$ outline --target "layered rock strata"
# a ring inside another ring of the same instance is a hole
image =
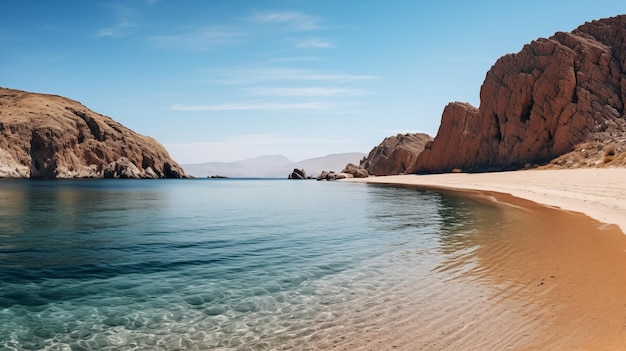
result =
[[[0,177],[21,178],[178,178],[185,177],[184,171],[169,155],[165,148],[154,139],[136,133],[110,118],[94,112],[77,102],[60,96],[31,93],[22,91],[0,88]]]
[[[624,107],[626,99],[626,14],[584,24],[571,33],[559,32],[547,39],[539,39],[525,46],[519,53],[506,55],[498,60],[489,71],[481,88],[479,109],[465,103],[454,102],[445,107],[437,136],[406,172],[448,172],[458,168],[464,171],[479,171],[521,168],[528,164],[545,163],[574,149],[577,144],[590,141],[608,142],[625,134]]]

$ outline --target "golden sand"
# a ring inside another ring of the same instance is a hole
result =
[[[343,331],[343,335],[331,338],[319,347],[340,350],[626,350],[626,236],[616,225],[607,225],[585,215],[571,211],[582,212],[622,227],[626,224],[624,208],[626,169],[609,170],[528,171],[481,174],[456,174],[425,176],[403,176],[368,178],[371,183],[402,184],[444,191],[475,201],[488,203],[502,210],[497,224],[482,223],[475,234],[455,239],[448,245],[458,244],[471,249],[459,250],[436,270],[447,273],[446,282],[424,282],[408,292],[400,309],[386,317],[372,316],[372,327]],[[538,203],[562,208],[543,206]]]
[[[510,194],[516,197],[530,200],[538,203],[571,211],[584,213],[600,222],[620,225],[621,230],[626,232],[626,168],[618,168],[596,169],[585,169],[549,170],[536,170],[467,174],[409,175],[378,177],[350,180],[357,182],[410,185],[427,188],[467,190],[484,190]]]

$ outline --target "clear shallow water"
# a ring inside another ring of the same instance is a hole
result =
[[[385,318],[395,312],[386,305],[396,296],[433,276],[450,255],[473,250],[463,237],[471,233],[472,217],[463,200],[413,189],[355,184],[279,180],[41,181],[7,181],[0,181],[0,349],[14,350],[221,349],[228,350],[305,349],[331,335],[370,325],[370,317]],[[493,222],[496,210],[488,216]]]

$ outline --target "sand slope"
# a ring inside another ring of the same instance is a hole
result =
[[[414,287],[410,300],[416,302],[416,306],[402,306],[400,315],[378,324],[377,329],[368,331],[336,344],[344,350],[626,350],[626,235],[626,169],[535,170],[493,173],[392,176],[349,180],[355,182],[408,185],[426,189],[451,190],[474,200],[492,202],[503,211],[497,221],[485,224],[465,237],[468,241],[467,248],[451,256],[435,272],[449,272],[444,281]],[[569,211],[581,212],[589,216],[580,215]],[[597,221],[620,225],[604,225]]]
[[[510,194],[516,197],[527,199],[545,205],[557,207],[566,210],[584,213],[601,222],[618,225],[626,234],[626,168],[611,168],[604,169],[533,170],[469,174],[408,175],[379,177],[363,179],[355,179],[350,181],[387,184],[400,184],[411,185],[427,188],[492,191]]]

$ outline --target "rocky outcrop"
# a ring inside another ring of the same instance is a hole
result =
[[[184,171],[169,155],[163,146],[154,139],[136,133],[110,118],[94,112],[77,102],[60,96],[31,93],[22,91],[0,88],[0,177],[21,178],[178,178],[185,177]]]
[[[304,169],[294,169],[291,174],[288,175],[288,179],[307,179],[307,177],[306,173]]]
[[[606,140],[600,141],[594,141],[582,143],[576,146],[573,151],[560,156],[552,160],[547,164],[537,168],[542,169],[584,168],[626,167],[626,138],[611,138],[607,144]]]
[[[427,143],[433,140],[432,136],[422,133],[407,133],[385,138],[379,145],[373,148],[367,157],[363,158],[360,163],[360,167],[366,170],[368,174],[377,176],[402,174],[415,164],[418,156],[424,149]]]
[[[318,181],[325,180],[335,180],[336,176],[336,173],[333,171],[326,171],[324,170],[316,178]]]
[[[316,179],[319,181],[325,180],[330,181],[338,180],[342,179],[353,178],[353,175],[348,173],[337,173],[333,171],[322,171],[318,177]]]
[[[341,171],[341,173],[346,174],[350,174],[354,178],[365,178],[369,177],[369,173],[363,168],[350,163]]]
[[[338,173],[331,171],[322,171],[320,175],[316,179],[319,181],[324,180],[331,181],[344,179],[359,178],[364,178],[369,176],[364,170],[350,163],[342,172]]]
[[[506,55],[498,60],[489,71],[481,88],[479,109],[464,103],[451,103],[444,109],[439,130],[433,142],[428,144],[409,172],[448,172],[455,168],[465,171],[477,171],[521,168],[528,164],[543,163],[573,150],[576,145],[584,142],[598,140],[604,141],[623,135],[626,130],[624,119],[624,106],[626,99],[626,14],[615,17],[586,23],[570,33],[559,32],[547,39],[539,39],[525,46],[519,53]]]

